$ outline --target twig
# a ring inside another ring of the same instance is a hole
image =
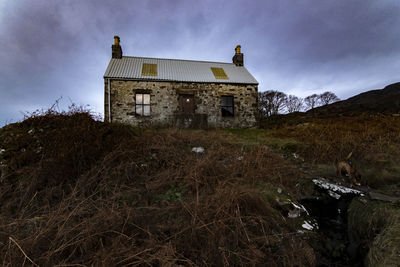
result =
[[[78,210],[79,206],[92,197],[98,193],[97,191],[95,192],[86,198],[84,199],[79,203],[77,205],[68,215],[66,219],[64,221],[60,228],[59,228],[57,233],[56,236],[57,237],[58,237],[61,231],[65,226],[70,217]]]
[[[194,218],[196,217],[196,215],[192,213],[190,209],[182,202],[181,203],[182,205],[190,215]],[[213,235],[215,234],[207,227],[207,225],[199,218],[197,218],[198,220],[202,225],[203,226]]]
[[[237,203],[237,212],[239,220],[242,226],[247,238],[248,242],[250,242],[250,239],[245,227],[241,218],[239,206]]]
[[[18,247],[25,257],[27,259],[35,266],[39,266],[38,267],[40,266],[36,264],[33,260],[29,258],[25,252],[23,250],[19,244],[10,236],[9,239],[11,241]]]
[[[153,250],[153,248],[149,248],[147,249],[146,249],[137,253],[126,258],[118,262],[117,265],[121,264],[122,263],[130,260],[136,257],[141,254],[145,253],[145,252]]]
[[[121,233],[123,233],[127,222],[130,216],[131,210],[132,209],[129,209],[127,218],[126,219],[124,222],[124,223],[122,227]]]
[[[38,192],[37,190],[34,195],[25,207],[25,208],[22,212],[19,218],[20,219],[22,219],[23,215],[24,215],[25,211],[31,203],[36,196]]]
[[[86,265],[78,264],[59,264],[61,265],[56,265],[53,267],[68,267],[77,266],[86,267]]]

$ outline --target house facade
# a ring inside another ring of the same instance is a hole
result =
[[[153,58],[122,56],[122,50],[119,37],[115,35],[112,47],[112,57],[104,75],[104,107],[105,121],[127,123],[139,126],[170,126],[203,128],[210,127],[227,127],[238,128],[255,127],[257,123],[257,109],[258,83],[243,65],[243,55],[240,51],[240,46],[236,47],[232,63]]]

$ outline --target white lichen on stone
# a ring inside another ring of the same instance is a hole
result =
[[[204,152],[204,148],[202,147],[193,147],[192,150],[192,152],[199,153],[203,153]]]
[[[290,210],[288,213],[288,218],[296,218],[300,217],[301,213],[300,210],[296,209],[292,209],[294,210]]]
[[[304,223],[302,225],[303,228],[307,230],[311,230],[310,231],[315,229],[319,229],[319,227],[316,221],[312,222],[313,221],[304,221]]]
[[[335,192],[341,194],[355,194],[363,196],[365,195],[361,191],[354,189],[349,188],[341,185],[337,185],[332,183],[325,179],[321,178],[317,179],[312,179],[313,183],[321,188]]]
[[[306,213],[308,215],[309,215],[308,211],[306,209],[303,205],[299,204],[296,204],[292,202],[291,204],[297,209],[302,211]]]
[[[340,199],[341,196],[338,194],[330,190],[328,190],[328,194],[332,197],[336,199]]]
[[[305,221],[304,222],[302,225],[303,228],[307,230],[313,230],[314,228],[309,222]]]

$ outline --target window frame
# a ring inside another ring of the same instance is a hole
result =
[[[150,93],[142,92],[139,92],[135,93],[135,115],[138,116],[143,117],[147,117],[151,116],[151,98]],[[149,97],[148,104],[144,103],[144,95],[148,95]],[[141,95],[142,99],[142,103],[137,104],[138,95]],[[147,105],[149,108],[149,113],[148,115],[144,114],[145,108]],[[137,112],[137,108],[140,107],[141,107],[140,111],[142,111],[139,113]]]
[[[234,96],[230,95],[222,95],[221,98],[221,113],[222,117],[234,117],[235,115],[234,100]],[[232,105],[223,105],[223,98],[227,98],[232,100],[231,101]],[[228,108],[232,108],[232,112],[231,116],[228,112],[227,114],[228,111],[229,113]]]

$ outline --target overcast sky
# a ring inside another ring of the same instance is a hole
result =
[[[244,65],[259,82],[259,91],[276,90],[302,97],[329,90],[337,94],[339,98],[344,99],[364,91],[382,88],[386,85],[400,81],[400,0],[278,0],[253,1],[185,0],[120,0],[116,1],[86,0],[0,0],[0,125],[21,120],[24,112],[49,107],[62,96],[60,107],[64,108],[73,102],[79,105],[88,105],[96,112],[103,114],[104,88],[103,76],[111,56],[111,47],[114,35],[120,35],[123,55],[136,56],[231,62],[235,46],[240,43],[244,57]]]

